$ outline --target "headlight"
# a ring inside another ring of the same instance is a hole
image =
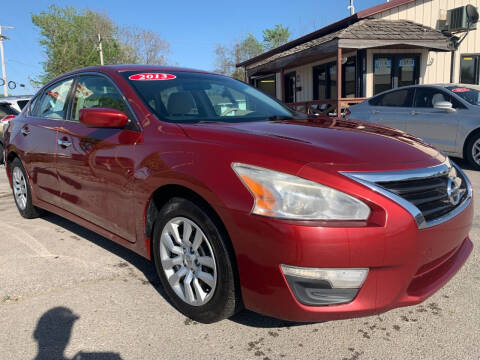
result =
[[[254,166],[233,162],[232,167],[243,183],[252,194],[255,200],[255,204],[252,212],[259,215],[286,219],[309,220],[365,220],[369,217],[370,209],[366,204],[351,196],[329,187],[291,175]]]

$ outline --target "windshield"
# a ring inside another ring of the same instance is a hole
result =
[[[451,87],[447,87],[447,89],[459,96],[468,102],[473,105],[480,105],[480,88],[467,87],[461,86],[449,86]]]
[[[171,122],[187,123],[192,122],[235,122],[258,121],[268,119],[282,120],[302,117],[300,114],[276,101],[267,95],[242,82],[220,75],[185,72],[170,72],[166,73],[156,72],[126,72],[122,74],[133,87],[155,115],[160,119]]]

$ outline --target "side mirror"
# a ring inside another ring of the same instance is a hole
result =
[[[127,124],[128,120],[128,116],[122,112],[118,110],[111,108],[84,108],[79,111],[79,121],[83,124],[88,127],[97,128],[124,128]]]
[[[457,111],[453,108],[453,107],[452,103],[447,101],[440,101],[434,104],[434,108],[439,110],[443,110],[448,113],[453,113]]]

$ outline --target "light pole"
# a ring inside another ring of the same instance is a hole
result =
[[[1,58],[2,74],[3,83],[4,95],[8,97],[8,89],[6,73],[4,55],[3,41],[8,39],[6,36],[2,35],[2,28],[9,29],[13,29],[13,27],[7,26],[1,26],[0,24],[0,54]]]

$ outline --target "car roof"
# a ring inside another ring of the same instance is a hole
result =
[[[146,65],[134,64],[120,64],[116,65],[92,66],[77,69],[67,74],[74,74],[84,72],[115,72],[138,71],[150,71],[173,72],[190,72],[195,73],[214,74],[216,73],[201,70],[181,67],[158,65],[152,65],[144,64]]]

